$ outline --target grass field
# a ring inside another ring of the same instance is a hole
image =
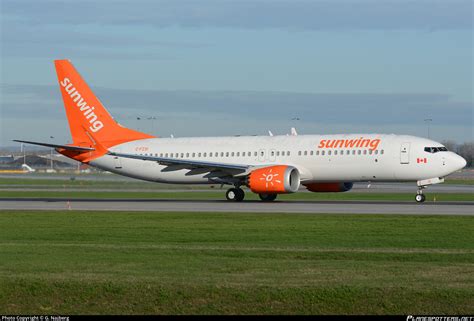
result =
[[[139,192],[121,191],[111,191],[109,192],[99,191],[34,191],[11,190],[7,191],[0,191],[0,199],[9,197],[22,198],[58,198],[71,199],[84,198],[107,199],[163,199],[186,200],[221,200],[225,199],[225,190],[211,191],[182,191],[176,192],[144,191]],[[328,193],[311,193],[303,192],[292,194],[283,194],[278,196],[278,200],[293,201],[332,201],[330,200],[345,201],[358,200],[363,201],[367,200],[382,201],[401,201],[414,202],[414,193],[379,193],[375,192],[371,193],[364,192]],[[471,193],[426,193],[426,201],[430,202],[435,201],[474,201],[474,195]],[[258,195],[250,192],[246,192],[245,200],[259,200]]]
[[[437,216],[260,214],[183,213],[85,212],[0,211],[0,311],[5,314],[135,313],[140,314],[214,314],[294,314],[474,314],[474,221],[473,217]]]

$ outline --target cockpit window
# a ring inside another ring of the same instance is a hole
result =
[[[448,151],[446,147],[426,147],[425,146],[424,151],[430,153],[434,153]]]

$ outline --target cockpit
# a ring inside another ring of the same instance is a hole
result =
[[[430,153],[445,152],[449,150],[445,147],[425,147],[424,150],[426,152]]]

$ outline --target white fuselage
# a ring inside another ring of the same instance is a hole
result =
[[[156,138],[133,141],[112,147],[110,151],[114,152],[219,163],[245,165],[292,165],[300,171],[302,183],[325,182],[387,181],[415,181],[446,176],[465,166],[465,161],[455,153],[444,151],[432,153],[425,151],[425,147],[443,147],[440,143],[424,138],[410,136],[375,134],[349,134],[341,135],[259,136],[223,137],[177,138]],[[166,171],[166,167],[154,162],[106,155],[89,162],[93,166],[122,175],[144,180],[169,183],[198,184],[210,184],[217,182],[211,178],[206,178],[205,174],[187,175],[189,169]],[[379,141],[377,145],[351,144],[346,144],[351,141],[356,142],[364,140]],[[333,141],[333,147],[324,146],[323,141]]]

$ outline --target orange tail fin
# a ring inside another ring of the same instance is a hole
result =
[[[81,146],[89,146],[93,140],[91,135],[105,147],[111,147],[118,144],[141,139],[153,138],[153,136],[123,127],[115,121],[76,70],[69,60],[56,60],[55,65],[59,83],[64,103],[74,145]]]

